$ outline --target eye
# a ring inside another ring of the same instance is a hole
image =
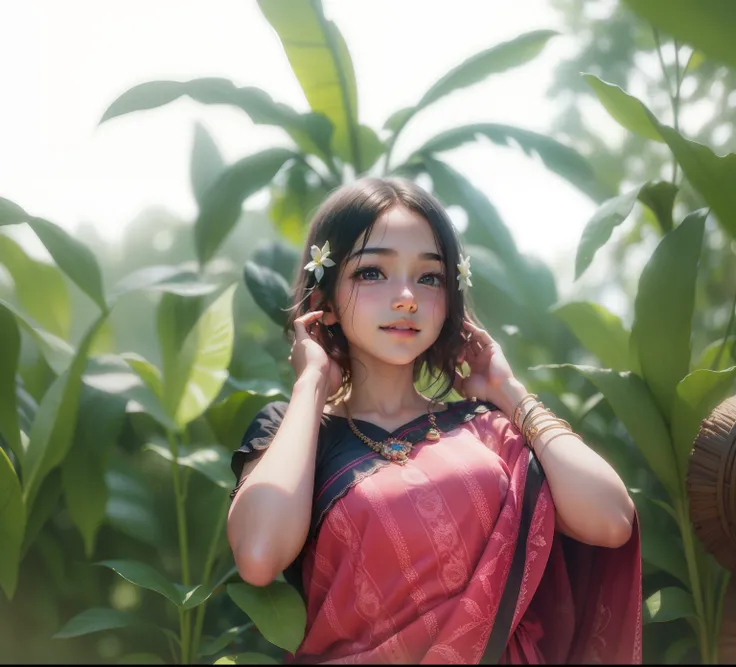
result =
[[[383,275],[380,269],[376,267],[362,267],[354,272],[352,276],[354,280],[361,281],[373,281],[380,280]]]
[[[443,274],[439,273],[428,273],[430,274],[425,274],[419,279],[419,283],[434,287],[440,287],[444,286],[445,282],[445,278]]]

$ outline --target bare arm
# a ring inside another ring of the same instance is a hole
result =
[[[601,457],[581,441],[561,428],[553,428],[537,435],[530,444],[538,456],[548,482],[556,509],[556,526],[558,531],[585,543],[607,547],[617,547],[626,543],[631,535],[634,515],[634,505],[623,482],[613,468]],[[510,418],[517,403],[527,392],[519,382],[511,381],[502,390],[507,399],[498,404]],[[522,418],[532,404],[528,403],[522,411]]]
[[[298,556],[306,539],[312,512],[312,495],[314,487],[314,470],[318,430],[326,398],[320,376],[307,370],[297,381],[282,423],[268,448],[259,460],[244,468],[242,474],[247,478],[233,500],[227,522],[227,533],[240,576],[246,581],[257,586],[264,586]]]
[[[227,530],[228,538],[240,576],[253,585],[267,585],[298,556],[306,540],[311,518],[317,442],[320,422],[334,372],[333,363],[306,328],[321,315],[321,310],[299,318],[295,323],[296,338],[290,358],[298,376],[286,413],[271,443],[260,459],[244,467],[241,478],[245,480],[233,499],[228,516]]]

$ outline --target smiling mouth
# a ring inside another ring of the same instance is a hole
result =
[[[379,327],[381,330],[386,331],[409,332],[418,333],[420,330],[410,326],[382,326],[384,327]]]

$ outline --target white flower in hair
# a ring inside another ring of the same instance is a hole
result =
[[[458,289],[467,289],[468,287],[472,287],[472,283],[470,279],[472,274],[470,268],[470,256],[465,257],[460,254],[460,262],[457,266],[459,273],[459,282]]]
[[[310,253],[313,261],[309,262],[303,269],[314,272],[317,283],[320,282],[324,274],[324,267],[331,267],[335,266],[335,262],[329,258],[330,252],[330,247],[329,242],[327,240],[321,250],[317,245],[311,245]]]

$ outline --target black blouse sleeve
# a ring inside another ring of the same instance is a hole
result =
[[[246,463],[258,458],[270,444],[278,429],[283,419],[288,403],[281,401],[275,401],[268,404],[258,412],[249,425],[242,439],[240,448],[233,452],[231,460],[231,468],[238,484],[244,467]],[[236,494],[239,484],[231,494],[231,499]]]

